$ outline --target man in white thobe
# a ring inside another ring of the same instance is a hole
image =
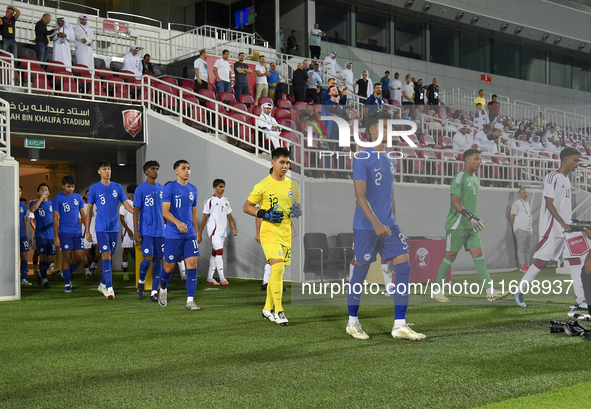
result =
[[[94,38],[94,34],[88,23],[87,15],[83,14],[78,17],[78,21],[77,25],[74,29],[75,37],[75,46],[77,63],[82,64],[94,71],[94,57],[92,45]]]

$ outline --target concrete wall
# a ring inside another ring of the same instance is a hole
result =
[[[18,162],[11,160],[6,160],[0,159],[0,186],[2,186],[3,193],[0,197],[0,244],[0,261],[0,300],[20,299],[20,294],[19,245],[17,239],[19,226],[18,217],[19,213],[18,208]]]

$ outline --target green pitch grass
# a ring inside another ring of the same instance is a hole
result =
[[[518,309],[510,298],[492,304],[483,299],[474,305],[426,305],[410,307],[408,317],[416,329],[429,337],[421,343],[392,339],[393,307],[386,305],[361,305],[360,320],[371,339],[362,342],[346,336],[347,306],[291,305],[289,284],[283,301],[290,326],[281,327],[260,318],[265,294],[260,289],[260,281],[231,279],[230,287],[208,287],[200,276],[196,300],[202,311],[193,312],[184,310],[186,293],[177,276],[171,279],[167,308],[137,298],[131,284],[115,274],[116,299],[108,301],[95,290],[99,281],[87,281],[79,274],[74,277],[74,293],[64,294],[61,277],[50,277],[51,289],[24,288],[22,301],[0,303],[0,408],[134,407],[183,408],[297,408],[301,407],[362,408],[468,408],[491,404],[495,407],[544,407],[544,402],[552,403],[551,407],[565,407],[560,399],[570,399],[571,389],[563,389],[580,383],[577,396],[589,399],[591,343],[584,339],[549,333],[549,320],[566,320],[569,302],[536,305]]]

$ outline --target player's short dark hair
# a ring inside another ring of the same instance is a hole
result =
[[[463,153],[463,157],[464,163],[467,159],[467,158],[475,154],[480,154],[481,152],[480,150],[472,148],[470,148]]]
[[[333,80],[337,81],[336,80],[335,78],[329,78],[327,82],[329,82]]]
[[[378,86],[382,86],[382,83],[380,82],[376,82],[374,85],[374,89]]]
[[[225,186],[226,182],[222,179],[215,179],[213,182],[213,188],[215,188],[220,184],[224,184]]]
[[[22,185],[19,185],[19,189],[22,190]]]
[[[26,204],[27,203],[27,199],[25,198],[21,198],[19,199],[20,201],[21,202]]]
[[[269,170],[269,174],[272,174],[273,172],[273,168],[272,166]]]
[[[135,184],[130,184],[132,185],[128,185],[126,191],[127,189],[127,193],[130,194],[135,193],[135,191],[137,187],[137,185]]]
[[[150,54],[145,54],[143,57],[144,60],[146,57],[150,57]]]
[[[238,58],[240,55],[246,54],[243,52],[239,52],[238,54]]]
[[[225,49],[222,51],[222,55],[226,53],[229,53],[229,50]]]
[[[103,167],[109,167],[110,169],[111,165],[110,162],[106,160],[101,160],[97,165],[97,169],[99,169]]]
[[[285,157],[290,158],[290,152],[288,149],[281,147],[279,148],[273,149],[271,153],[272,159],[273,160],[277,159],[281,157]]]
[[[149,160],[151,161],[147,161],[143,166],[143,171],[145,172],[150,168],[154,166],[160,167],[160,164],[155,160]]]
[[[491,98],[491,99],[497,97],[496,93],[495,95],[494,93]]]
[[[391,117],[389,113],[384,111],[380,111],[373,114],[366,118],[366,127],[368,130],[371,126],[378,125],[379,121],[382,120],[386,120],[391,119]]]
[[[48,188],[48,190],[50,190],[49,186],[45,183],[42,183],[38,186],[37,191],[38,193],[43,186],[44,186]]]
[[[75,185],[75,179],[71,176],[64,176],[62,179],[62,184],[63,186],[68,185]]]
[[[490,124],[486,124],[483,126],[483,130],[487,129],[489,130],[491,129],[491,125]]]
[[[85,192],[85,194],[89,193],[89,189],[88,188]]]
[[[385,71],[385,74],[390,74],[390,72],[389,71]]]
[[[175,170],[182,164],[189,164],[189,162],[183,159],[176,161],[173,166],[173,170]]]
[[[568,157],[576,155],[580,157],[581,153],[578,149],[571,147],[565,147],[560,153],[560,158],[561,162],[565,160]]]
[[[478,91],[479,93],[484,91],[485,90],[481,89]]]

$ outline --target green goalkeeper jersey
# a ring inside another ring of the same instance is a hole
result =
[[[461,170],[453,177],[451,185],[451,195],[458,195],[460,198],[460,203],[464,208],[466,210],[476,216],[478,216],[477,210],[479,187],[479,178],[474,174],[470,177],[466,171]],[[450,210],[445,223],[445,230],[469,229],[472,230],[472,226],[470,222],[457,211],[451,204],[451,196],[450,197]]]

